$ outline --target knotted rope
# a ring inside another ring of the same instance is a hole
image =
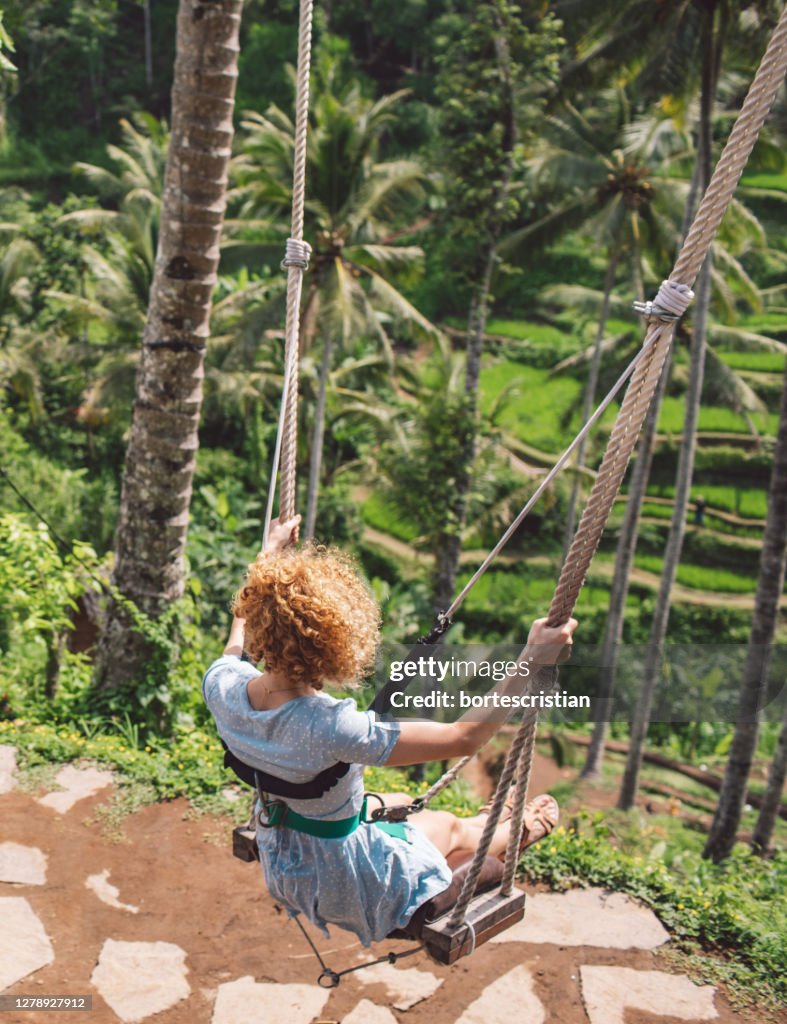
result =
[[[617,417],[610,439],[585,509],[568,554],[547,616],[548,625],[558,627],[569,620],[622,480],[664,366],[673,337],[676,321],[691,303],[691,289],[708,252],[765,119],[787,71],[787,12],[785,8],[765,53],[668,280],[663,283],[654,302],[642,310],[649,322],[643,347],[648,353],[638,364]],[[458,900],[449,919],[449,927],[456,928],[462,924],[503,809],[508,791],[516,776],[515,801],[501,893],[506,896],[511,890],[521,842],[523,817],[534,752],[537,711],[529,709],[523,719],[510,750],[494,796],[483,835]],[[544,689],[553,682],[553,669],[539,670],[530,690]]]
[[[663,281],[655,299],[644,302],[635,301],[633,305],[634,309],[648,319],[655,319],[667,322],[677,321],[687,310],[694,296],[692,290],[687,286],[672,280],[668,279]]]

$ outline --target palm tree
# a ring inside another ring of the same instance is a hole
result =
[[[381,159],[380,153],[386,132],[407,93],[401,91],[372,101],[356,81],[343,81],[338,61],[323,54],[316,63],[316,97],[312,107],[307,156],[308,192],[305,233],[312,245],[311,272],[307,279],[301,320],[304,350],[320,340],[322,353],[311,446],[305,536],[313,537],[321,472],[328,381],[336,352],[345,353],[353,338],[373,338],[390,362],[393,358],[393,330],[400,325],[436,337],[438,330],[410,304],[393,283],[398,273],[411,273],[423,258],[421,247],[402,241],[413,233],[408,220],[417,213],[424,194],[425,172],[415,159]],[[232,227],[237,245],[257,254],[280,253],[287,230],[285,222],[290,210],[294,127],[288,116],[273,106],[265,114],[247,113],[242,124],[245,134],[232,168],[237,185],[233,195],[241,207]],[[271,310],[262,308],[259,316],[268,317]]]
[[[643,251],[660,264],[672,248],[676,229],[670,215],[675,204],[674,192],[683,191],[682,184],[651,170],[658,149],[649,138],[647,150],[634,151],[629,137],[633,111],[624,89],[618,88],[602,93],[596,105],[581,112],[569,101],[545,119],[542,141],[528,165],[535,193],[546,203],[559,196],[553,209],[540,219],[509,236],[500,247],[504,255],[516,255],[526,247],[553,241],[573,228],[604,248],[606,266],[597,324],[583,400],[582,423],[589,418],[594,405],[602,357],[602,349],[618,267],[625,260],[629,266],[634,297],[643,299]],[[586,443],[583,439],[575,457],[575,473],[566,516],[565,547],[569,546],[574,535],[581,477],[586,457]]]
[[[73,167],[96,191],[104,204],[100,207],[91,206],[62,215],[60,223],[76,225],[85,239],[81,253],[81,278],[79,294],[69,294],[51,288],[46,295],[66,313],[67,322],[83,332],[85,343],[81,354],[89,381],[81,408],[84,419],[99,421],[107,415],[107,406],[130,403],[133,397],[134,377],[139,359],[138,339],[144,328],[156,254],[169,136],[167,125],[146,114],[137,114],[130,120],[120,120],[122,144],[106,147],[113,165],[111,169],[79,162]],[[92,324],[101,324],[101,332],[91,330]]]
[[[684,538],[696,446],[696,425],[698,420],[705,364],[706,328],[711,290],[713,258],[710,253],[699,275],[696,289],[695,316],[690,358],[689,378],[685,402],[685,419],[677,470],[674,508],[665,550],[661,579],[654,612],[640,695],[633,716],[628,757],[618,801],[620,809],[629,809],[635,801],[643,752],[669,619],[671,591],[676,575]],[[701,66],[700,110],[698,128],[698,159],[701,163],[700,181],[704,190],[710,177],[712,113],[724,45],[739,5],[721,1],[703,9],[700,42]]]
[[[6,102],[6,95],[7,83],[15,76],[17,68],[7,54],[14,51],[14,43],[2,23],[4,14],[0,11],[0,142],[5,138]]]
[[[12,206],[18,206],[20,198],[22,209],[13,209],[14,220],[0,221],[0,388],[7,389],[25,403],[34,417],[38,416],[42,411],[38,365],[39,343],[37,333],[28,326],[31,310],[31,276],[42,258],[35,244],[25,236],[26,196],[12,197]]]
[[[736,725],[718,803],[703,855],[717,862],[728,856],[735,842],[746,795],[747,784],[757,743],[763,698],[765,692],[772,645],[778,618],[779,601],[783,590],[787,563],[787,373],[785,375],[780,414],[780,420],[769,492],[768,512],[763,542],[751,634],[741,684]],[[767,847],[769,835],[767,814],[755,842],[763,848]],[[781,773],[776,760],[775,781]]]
[[[194,0],[179,0],[172,110],[172,139],[167,160],[159,242],[139,370],[133,420],[126,455],[113,576],[115,595],[109,602],[102,628],[96,667],[97,680],[104,688],[146,680],[154,687],[161,685],[161,662],[151,657],[171,649],[142,625],[129,603],[149,619],[158,617],[182,596],[184,585],[184,552],[202,396],[203,365],[213,289],[215,285],[233,131],[233,114],[242,0],[207,6]]]
[[[752,849],[764,854],[769,850],[776,819],[781,803],[787,769],[787,707],[786,705],[776,749],[769,772],[768,781],[752,839]]]

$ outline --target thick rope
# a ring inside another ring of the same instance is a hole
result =
[[[562,625],[570,618],[621,483],[649,405],[658,382],[674,332],[674,323],[659,323],[653,330],[656,334],[647,357],[639,366],[630,384],[610,436],[609,442],[576,534],[564,563],[547,618],[548,624],[553,627]]]
[[[535,746],[535,737],[537,721],[537,714],[534,710],[526,716],[520,728],[522,735],[521,751],[516,765],[514,798],[512,808],[509,837],[505,855],[504,872],[500,886],[500,894],[505,897],[512,893],[514,880],[520,854],[520,849],[524,828],[524,815]]]
[[[632,360],[592,415],[553,466],[520,512],[456,598],[449,609],[441,618],[444,627],[441,631],[441,635],[473,586],[489,567],[496,556],[535,505],[542,494],[568,460],[582,439],[586,436],[633,373],[638,365],[647,355],[655,335],[649,335],[639,352]],[[419,807],[424,807],[441,792],[453,783],[475,754],[463,757],[442,775],[418,800]],[[428,637],[418,642],[425,645],[431,642]]]
[[[682,313],[691,288],[708,251],[765,119],[787,69],[787,12],[785,8],[720,158],[669,279],[660,289],[655,304],[673,315]],[[621,483],[633,447],[640,430],[672,338],[674,323],[659,322],[654,329],[661,332],[648,360],[638,368],[619,413],[581,522],[564,565],[548,617],[549,624],[555,626],[565,623],[570,617]]]
[[[281,470],[279,516],[283,519],[290,519],[296,512],[296,498],[297,422],[300,310],[303,276],[308,266],[310,247],[303,240],[305,202],[306,162],[313,0],[301,0],[300,8],[297,70],[291,237],[287,241],[283,265],[288,271],[285,343],[285,390],[283,396],[284,413],[281,422]]]
[[[464,920],[467,908],[473,896],[482,867],[501,817],[510,787],[513,782],[522,751],[526,743],[529,719],[534,718],[535,712],[528,711],[511,745],[492,801],[483,833],[458,899],[448,921],[448,927],[453,929],[459,927]]]
[[[290,365],[285,361],[285,367],[279,413],[278,425],[273,459],[269,481],[261,549],[266,550],[269,532],[273,514],[273,510],[281,453],[290,384]]]
[[[787,70],[787,12],[785,8],[729,137],[672,272],[647,312],[652,323],[645,340],[649,355],[638,366],[622,404],[583,516],[564,564],[547,619],[549,626],[558,627],[569,620],[622,480],[657,385],[672,340],[676,319],[685,311],[691,299],[691,288],[706,256],[762,126]],[[518,816],[525,806],[527,783],[534,754],[537,711],[528,711],[525,715],[508,755],[482,838],[449,922],[449,927],[458,927],[464,919],[516,770],[521,769],[514,811]],[[521,822],[517,831],[513,819],[501,893],[509,892],[518,859]],[[544,680],[546,670],[537,674],[536,685]]]

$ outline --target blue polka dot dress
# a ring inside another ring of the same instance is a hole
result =
[[[301,913],[327,933],[326,924],[334,924],[356,934],[365,946],[407,923],[417,908],[450,885],[451,873],[441,852],[418,830],[407,824],[405,840],[388,834],[374,824],[366,823],[344,838],[323,839],[285,828],[257,828],[257,839],[262,867],[270,894],[293,915]],[[298,698],[267,712],[254,709],[248,700],[247,685],[260,671],[236,656],[226,655],[213,662],[203,678],[203,694],[223,740],[237,757],[251,766],[291,782],[307,782],[324,769],[340,761],[352,764],[347,774],[319,799],[286,801],[295,812],[306,817],[329,821],[351,817],[360,811],[363,801],[363,765],[384,765],[397,741],[400,723],[379,721],[373,712],[359,711],[353,699],[338,700],[324,693]]]

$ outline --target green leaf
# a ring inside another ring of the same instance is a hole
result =
[[[217,496],[215,510],[218,516],[223,519],[227,519],[230,511],[229,501],[226,493],[220,492]]]

